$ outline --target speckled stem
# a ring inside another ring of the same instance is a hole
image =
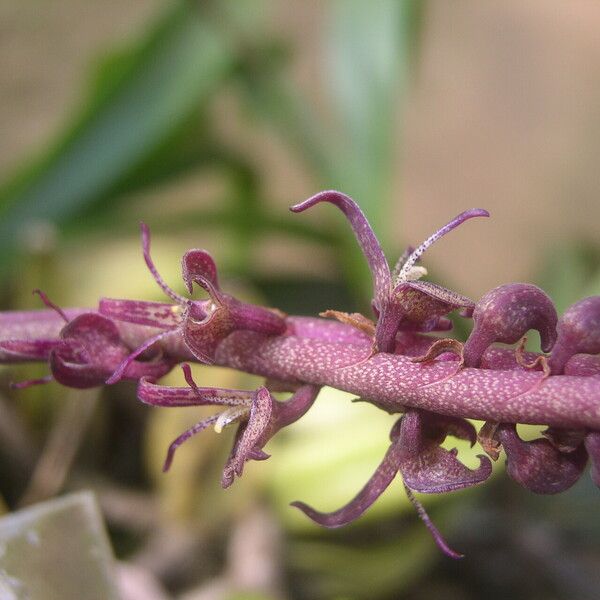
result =
[[[366,360],[371,351],[371,341],[368,336],[347,325],[318,318],[289,317],[287,334],[271,337],[248,331],[234,331],[217,347],[216,360],[218,364],[281,381],[331,386],[357,395],[390,412],[401,412],[406,405],[442,414],[497,422],[541,424],[565,428],[581,428],[600,429],[600,375],[584,376],[561,375],[544,378],[541,372],[515,368],[507,369],[459,368],[455,360],[436,360],[430,363],[415,363],[410,360],[411,348],[402,348],[406,355],[381,353]],[[0,340],[15,339],[57,339],[64,322],[54,311],[0,312]],[[117,321],[121,336],[133,349],[158,332],[156,328]],[[161,341],[162,351],[179,361],[194,360],[180,336],[172,335]],[[0,362],[16,362],[14,356],[0,350]],[[65,312],[69,318],[87,311],[83,309],[69,309]],[[499,353],[498,349],[490,349],[487,353]]]

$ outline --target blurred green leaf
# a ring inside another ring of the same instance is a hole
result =
[[[554,302],[559,313],[560,314],[573,303],[586,296],[600,293],[600,249],[594,245],[578,242],[557,249],[551,253],[539,279],[541,287],[547,292]]]
[[[104,64],[94,86],[94,93],[76,123],[40,158],[21,172],[0,190],[0,249],[5,253],[15,247],[20,226],[29,221],[49,220],[60,223],[80,217],[84,210],[96,204],[105,203],[118,192],[155,181],[167,171],[177,172],[203,156],[203,146],[181,144],[181,139],[198,113],[199,108],[211,95],[233,68],[234,56],[226,38],[194,4],[182,1],[176,3],[141,44],[131,54],[125,53]],[[179,154],[171,155],[173,145],[181,149]]]
[[[42,503],[6,516],[0,519],[0,599],[57,600],[76,599],[81,600],[117,600],[120,596],[117,587],[112,554],[96,502],[91,493],[83,492]]]

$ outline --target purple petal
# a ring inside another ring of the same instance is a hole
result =
[[[6,340],[0,341],[0,350],[10,354],[10,362],[27,361],[43,361],[47,360],[50,354],[51,350],[60,346],[63,343],[55,339],[38,339],[34,340]]]
[[[60,307],[50,300],[50,299],[42,290],[38,289],[34,289],[32,293],[38,295],[46,307],[47,307],[54,311],[67,323],[69,322],[69,319],[64,311]]]
[[[187,299],[178,294],[169,286],[166,283],[157,270],[152,260],[150,253],[150,232],[148,226],[144,223],[139,224],[141,228],[142,246],[144,259],[147,266],[154,279],[167,296],[168,296],[178,304],[187,304]]]
[[[434,283],[425,281],[404,282],[394,288],[394,294],[404,313],[407,320],[419,323],[425,322],[434,317],[441,317],[456,309],[463,308],[471,308],[475,306],[474,302],[468,298]]]
[[[435,232],[416,249],[410,255],[403,263],[397,277],[394,281],[394,284],[405,281],[407,281],[407,276],[416,263],[427,249],[439,239],[454,229],[467,220],[476,217],[489,217],[489,212],[483,209],[478,209],[474,208],[465,211],[461,213],[444,226]]]
[[[600,296],[593,296],[584,299],[574,304],[565,311],[558,324],[558,338],[553,348],[549,363],[553,374],[561,374],[567,362],[574,354],[600,354]]]
[[[500,286],[485,294],[477,304],[473,313],[474,328],[465,345],[465,365],[472,367],[479,366],[483,353],[494,342],[510,344],[518,342],[530,328],[539,331],[543,351],[550,351],[556,339],[557,314],[552,301],[541,289],[531,284],[514,283]]]
[[[254,399],[251,406],[248,422],[244,429],[234,454],[225,466],[223,474],[223,481],[228,482],[233,482],[233,477],[242,475],[245,462],[250,459],[253,449],[262,437],[270,423],[273,405],[273,400],[271,394],[265,387],[261,387],[256,391]]]
[[[182,259],[182,268],[183,278],[190,295],[193,290],[193,283],[197,281],[200,277],[208,281],[217,289],[219,289],[216,264],[211,256],[207,251],[199,249],[193,249],[186,252]]]
[[[507,470],[510,477],[527,489],[539,494],[553,494],[562,492],[574,485],[581,475],[587,462],[587,454],[585,448],[581,444],[577,450],[566,453],[562,452],[546,439],[538,439],[528,442],[522,440],[518,435],[514,424],[500,424],[497,430],[497,436],[507,455]]]
[[[274,419],[278,430],[295,422],[303,416],[308,411],[315,401],[321,388],[320,386],[310,385],[302,385],[288,400],[281,402],[273,402]]]
[[[487,457],[479,454],[480,466],[475,470],[470,469],[456,459],[456,451],[447,451],[439,446],[443,421],[428,420],[429,415],[417,410],[408,410],[402,418],[398,440],[402,448],[400,459],[400,470],[407,486],[413,490],[424,493],[439,493],[452,491],[475,485],[487,479],[491,473],[491,463]],[[447,426],[453,430],[453,434],[473,440],[473,433],[469,427],[453,419],[447,422]]]
[[[400,442],[396,441],[391,444],[382,461],[371,478],[353,500],[343,507],[331,513],[324,513],[317,511],[303,502],[296,501],[290,504],[298,508],[319,525],[329,528],[341,527],[359,518],[377,499],[388,487],[398,471],[400,447]]]
[[[204,405],[238,406],[248,404],[252,396],[252,392],[214,388],[205,388],[175,387],[157,384],[147,377],[142,377],[138,383],[137,394],[138,399],[146,404],[157,406],[172,407],[197,406]]]
[[[230,312],[226,307],[219,306],[210,314],[207,317],[197,320],[192,310],[188,311],[183,328],[183,337],[186,344],[190,350],[198,360],[206,364],[213,364],[216,347],[221,341],[234,330]]]
[[[293,212],[301,212],[321,202],[329,202],[338,207],[344,214],[348,220],[355,234],[356,238],[367,261],[373,277],[374,285],[374,296],[379,310],[382,302],[389,294],[391,283],[390,269],[380,244],[364,214],[354,200],[340,192],[331,190],[321,192],[304,201],[289,208]]]
[[[111,385],[119,381],[124,376],[128,376],[136,379],[140,377],[141,373],[134,369],[134,361],[145,352],[165,337],[172,334],[174,332],[167,330],[148,339],[136,349],[127,356],[116,368],[111,376],[106,381],[106,385]],[[149,373],[145,373],[143,374],[150,375]]]
[[[193,436],[199,433],[216,422],[219,415],[214,415],[196,424],[182,434],[171,443],[168,449],[166,458],[163,467],[163,472],[167,472],[169,470],[173,460],[175,452],[179,446]]]
[[[592,431],[585,436],[585,448],[588,453],[591,460],[591,476],[594,483],[600,488],[600,432]]]
[[[102,315],[116,320],[165,329],[171,329],[175,328],[181,324],[183,319],[179,305],[158,302],[102,298],[99,303],[98,312]]]
[[[464,557],[464,555],[452,549],[447,543],[440,532],[431,520],[424,507],[414,496],[411,489],[405,484],[404,485],[405,491],[410,502],[412,503],[416,510],[418,515],[430,532],[436,544],[444,554],[453,559],[459,559]]]

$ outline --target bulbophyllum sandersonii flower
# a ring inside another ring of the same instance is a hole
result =
[[[298,213],[323,202],[333,204],[347,217],[373,275],[372,317],[329,308],[318,318],[290,316],[274,309],[244,303],[221,290],[214,261],[205,250],[189,250],[182,258],[182,277],[191,295],[195,283],[209,296],[201,301],[179,295],[164,282],[151,259],[149,229],[142,224],[143,257],[153,277],[172,302],[167,303],[103,298],[95,310],[57,308],[41,293],[48,310],[0,313],[0,362],[46,361],[52,375],[23,385],[55,379],[64,385],[78,388],[115,383],[122,378],[138,380],[138,398],[146,404],[170,407],[214,405],[224,409],[181,434],[168,449],[164,470],[168,470],[178,446],[211,425],[217,431],[235,423],[238,428],[222,477],[223,488],[230,486],[249,460],[267,460],[266,443],[282,428],[294,423],[312,406],[322,385],[342,389],[392,414],[401,414],[390,432],[390,445],[375,473],[353,500],[335,512],[325,514],[299,501],[293,504],[321,526],[339,527],[359,518],[399,474],[408,496],[442,551],[453,558],[462,556],[446,543],[414,494],[446,493],[485,482],[502,451],[506,454],[508,476],[534,493],[553,494],[566,490],[578,480],[590,460],[592,480],[600,486],[600,297],[583,298],[559,317],[550,298],[538,287],[521,282],[498,286],[476,301],[421,278],[428,273],[418,263],[429,246],[470,218],[489,216],[482,208],[462,212],[415,249],[409,248],[391,270],[379,243],[358,204],[341,192],[325,191],[291,208]],[[189,362],[225,366],[264,377],[264,385],[255,390],[228,390],[198,386],[192,377]],[[448,436],[482,445],[478,468],[470,469],[460,461],[457,452],[441,446]],[[473,322],[472,332],[464,344],[446,334],[453,326],[447,315],[454,311]],[[158,379],[178,364],[182,364],[187,387],[163,386]],[[517,432],[519,423],[546,426],[539,439],[524,441]],[[543,353],[525,352],[525,335],[532,329],[539,332]],[[284,403],[272,396],[276,390],[293,393]],[[479,433],[468,419],[485,421]]]

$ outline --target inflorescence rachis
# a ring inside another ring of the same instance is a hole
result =
[[[492,474],[491,461],[505,451],[509,477],[535,493],[552,494],[566,490],[578,480],[591,458],[591,477],[600,487],[600,297],[589,297],[573,305],[559,319],[551,299],[538,287],[521,283],[502,285],[488,292],[477,302],[422,278],[427,270],[417,264],[429,245],[470,218],[489,216],[484,209],[471,209],[460,214],[415,249],[409,248],[391,270],[373,231],[357,204],[342,192],[325,191],[290,209],[298,213],[326,201],[345,213],[373,275],[373,319],[361,314],[328,310],[319,318],[289,316],[277,310],[242,302],[221,290],[215,263],[206,250],[189,250],[182,259],[182,277],[191,295],[195,283],[208,295],[203,301],[177,295],[161,278],[150,256],[149,228],[142,224],[143,255],[151,274],[172,302],[166,303],[102,298],[96,310],[59,309],[40,291],[48,310],[0,313],[0,362],[46,361],[51,374],[39,380],[17,384],[17,388],[54,379],[66,386],[84,388],[115,383],[122,378],[138,381],[138,399],[147,404],[170,407],[216,405],[224,409],[180,435],[169,447],[164,467],[167,471],[180,444],[209,426],[220,429],[238,423],[233,447],[223,471],[222,486],[228,487],[242,474],[246,461],[268,459],[263,447],[282,428],[296,421],[312,406],[322,386],[331,386],[350,392],[390,413],[402,413],[390,432],[390,446],[372,477],[354,499],[334,513],[321,513],[301,502],[292,503],[314,521],[326,527],[338,527],[357,519],[400,473],[408,496],[441,549],[452,558],[462,556],[448,546],[413,494],[449,492],[482,483]],[[194,362],[223,365],[265,377],[265,386],[246,391],[199,387],[193,379],[188,363]],[[460,461],[456,451],[441,447],[447,435],[481,445],[486,454],[479,455],[480,466],[471,470]],[[439,333],[453,328],[447,314],[457,310],[465,318],[473,319],[473,330],[465,344]],[[156,382],[177,364],[182,364],[187,387],[170,387]],[[515,427],[522,423],[547,426],[540,439],[522,441]],[[539,332],[543,354],[524,351],[525,335],[531,328]],[[274,390],[293,393],[285,403],[272,398]],[[478,433],[469,418],[485,421]],[[509,349],[495,343],[516,345]]]

